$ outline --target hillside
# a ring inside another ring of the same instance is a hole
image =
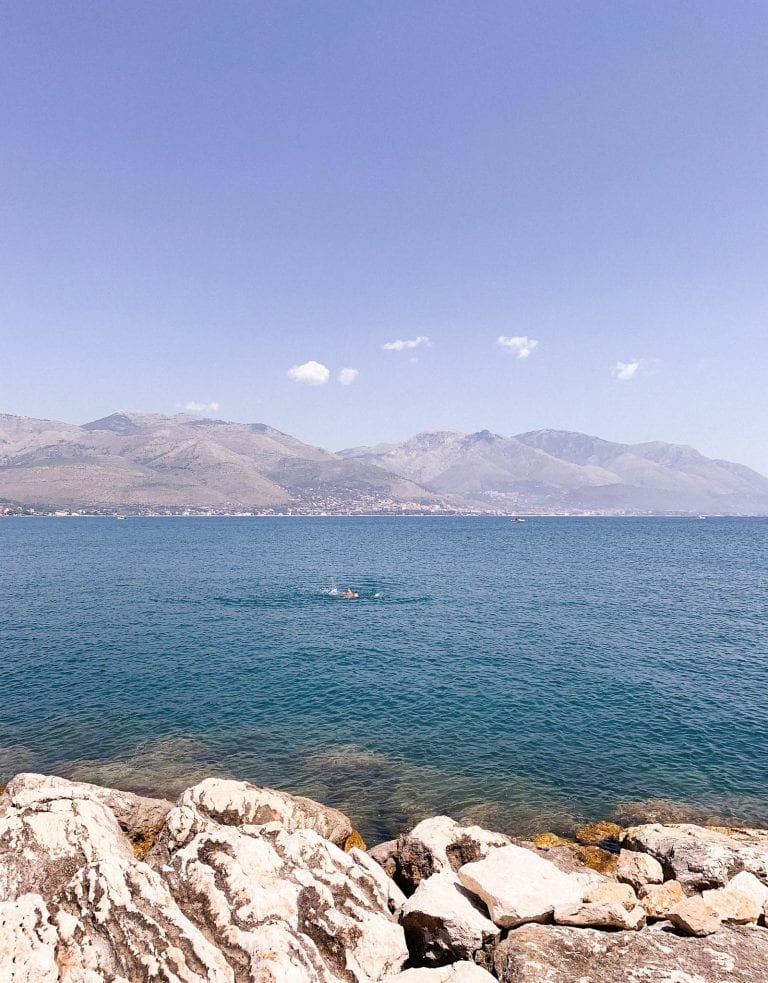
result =
[[[410,509],[632,513],[663,512],[768,515],[768,479],[744,466],[703,456],[693,448],[660,442],[624,444],[566,431],[542,430],[506,437],[486,430],[471,434],[452,431],[425,431],[401,443],[352,448],[336,453],[312,446],[264,424],[243,424],[181,414],[173,416],[119,412],[81,426],[0,414],[0,502],[49,509],[203,510],[394,511]]]
[[[486,431],[470,434],[451,431],[423,432],[401,443],[352,448],[341,452],[341,457],[383,467],[416,481],[439,494],[450,494],[481,503],[514,510],[576,510],[613,512],[667,512],[749,514],[768,514],[768,479],[745,466],[707,458],[692,448],[665,443],[620,444],[573,432],[544,430],[506,437]]]
[[[334,508],[340,503],[353,507],[403,502],[428,504],[437,497],[410,481],[371,464],[341,458],[262,424],[240,424],[183,415],[168,417],[153,414],[117,413],[81,426],[5,415],[0,415],[0,500],[49,507],[82,507],[258,509],[306,505]]]

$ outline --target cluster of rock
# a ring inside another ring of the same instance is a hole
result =
[[[602,831],[621,852],[591,854],[554,836],[541,847],[441,817],[424,820],[409,833],[367,852],[346,815],[312,801],[246,783],[211,779],[185,791],[175,804],[52,777],[21,773],[0,794],[0,982],[5,983],[131,983],[144,980],[177,983],[467,983],[616,983],[623,980],[711,983],[768,979],[768,832],[654,824]]]

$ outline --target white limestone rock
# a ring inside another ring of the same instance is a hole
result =
[[[309,828],[288,832],[279,822],[238,829],[211,823],[188,806],[173,812],[177,838],[182,827],[188,830],[189,841],[179,847],[179,839],[164,875],[180,908],[213,939],[239,977],[266,983],[339,983],[371,983],[401,970],[408,956],[404,934],[389,910],[388,899],[378,882],[363,865]]]
[[[412,961],[419,966],[439,966],[463,960],[472,960],[475,953],[492,945],[500,936],[500,930],[490,919],[478,899],[464,888],[452,872],[443,872],[421,881],[416,891],[404,904],[400,915]]]
[[[735,924],[756,924],[762,913],[762,905],[750,895],[733,888],[730,884],[725,888],[709,890],[702,893],[703,900],[714,912],[717,918],[723,922]]]
[[[94,797],[75,797],[71,788],[63,789],[60,796],[55,788],[23,789],[4,794],[0,818],[0,900],[14,900],[23,894],[36,893],[48,901],[58,894],[77,870],[86,864],[109,858],[131,861],[134,855],[129,842],[122,832],[112,811]]]
[[[378,886],[390,912],[398,913],[406,901],[406,897],[395,882],[369,854],[356,847],[354,847],[348,851],[349,857],[369,873]]]
[[[689,824],[663,824],[655,823],[630,828],[625,835],[625,845],[633,851],[641,851],[654,857],[661,863],[666,877],[680,881],[686,891],[697,891],[725,886],[733,876],[743,871],[752,872],[763,884],[768,884],[768,830],[740,829],[723,830]]]
[[[484,969],[474,963],[466,961],[461,961],[444,967],[436,968],[413,968],[386,979],[385,983],[497,983],[494,977]]]
[[[742,871],[730,880],[727,885],[727,890],[736,890],[751,897],[758,905],[762,910],[768,902],[768,887],[753,874],[746,871]]]
[[[643,886],[640,890],[640,903],[644,910],[648,920],[658,920],[667,919],[671,910],[678,904],[685,900],[685,894],[681,884],[673,879],[660,884],[651,884]]]
[[[631,911],[638,905],[638,899],[634,890],[630,885],[606,880],[587,887],[584,893],[584,901],[594,903],[611,902],[621,904],[627,911]]]
[[[494,951],[494,969],[499,983],[757,983],[765,980],[765,968],[768,963],[768,931],[746,927],[728,927],[708,937],[705,941],[667,931],[646,930],[638,932],[615,931],[530,924],[512,930]]]
[[[58,983],[60,977],[56,957],[57,933],[50,920],[46,903],[40,895],[24,894],[14,901],[0,901],[0,979],[5,983]]]
[[[697,936],[711,935],[719,930],[721,926],[721,920],[714,908],[706,902],[700,894],[685,899],[673,908],[669,913],[669,921],[677,928],[688,935]]]
[[[167,800],[147,797],[119,790],[106,788],[83,782],[72,782],[62,778],[32,773],[22,773],[15,776],[6,787],[4,795],[15,808],[22,808],[26,805],[56,800],[73,799],[97,801],[108,808],[114,815],[120,827],[130,838],[161,827],[174,803]]]
[[[379,851],[374,850],[374,858],[385,863],[394,863],[394,877],[406,894],[412,894],[422,879],[430,877],[435,873],[457,871],[464,865],[487,856],[490,850],[510,844],[511,840],[505,835],[488,831],[478,826],[463,826],[448,816],[438,816],[423,820],[407,834],[398,839],[393,851],[392,844],[383,844]]]
[[[84,866],[64,889],[54,920],[58,931],[58,962],[65,971],[65,980],[91,979],[110,980],[120,977],[128,980],[153,979],[183,983],[234,983],[235,976],[223,955],[181,911],[158,873],[137,859],[126,862],[106,860]]]
[[[621,849],[616,873],[618,881],[630,885],[635,891],[639,891],[642,886],[649,884],[662,884],[664,879],[664,871],[658,860],[648,854]]]
[[[295,796],[265,787],[242,782],[210,778],[183,792],[177,803],[179,807],[192,806],[199,812],[222,825],[235,826],[249,825],[257,827],[276,822],[290,832],[302,829],[312,830],[341,848],[353,831],[352,821],[340,811],[299,796]]]
[[[557,907],[580,903],[586,886],[580,875],[563,873],[553,864],[530,850],[512,845],[491,850],[486,859],[464,865],[458,872],[459,881],[486,904],[493,922],[504,929],[528,922],[541,922],[549,920]]]
[[[553,914],[555,924],[578,927],[610,928],[628,930],[638,930],[645,926],[645,911],[639,904],[629,910],[621,902],[606,900],[601,901],[586,902],[556,907]]]

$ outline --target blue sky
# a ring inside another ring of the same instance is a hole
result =
[[[435,426],[511,433],[546,427],[580,430],[619,440],[666,439],[768,470],[766,358],[768,353],[768,9],[762,2],[399,2],[30,2],[3,5],[0,26],[0,410],[84,422],[120,408],[174,413],[184,405],[216,403],[219,418],[265,422],[328,448],[392,440]],[[329,369],[328,383],[309,385],[323,370],[288,371],[312,361]],[[384,350],[383,344],[427,337],[418,347]],[[343,367],[359,372],[346,386],[336,380]]]

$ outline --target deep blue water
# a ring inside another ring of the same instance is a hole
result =
[[[423,815],[444,812],[513,831],[567,829],[584,818],[659,813],[738,819],[768,825],[768,520],[706,519],[530,519],[524,524],[489,518],[34,519],[0,520],[0,636],[3,692],[0,704],[0,782],[19,769],[35,769],[147,791],[175,791],[205,774],[220,773],[309,794],[346,808],[372,841],[393,833]],[[350,585],[362,594],[358,601],[343,601],[328,591]]]

